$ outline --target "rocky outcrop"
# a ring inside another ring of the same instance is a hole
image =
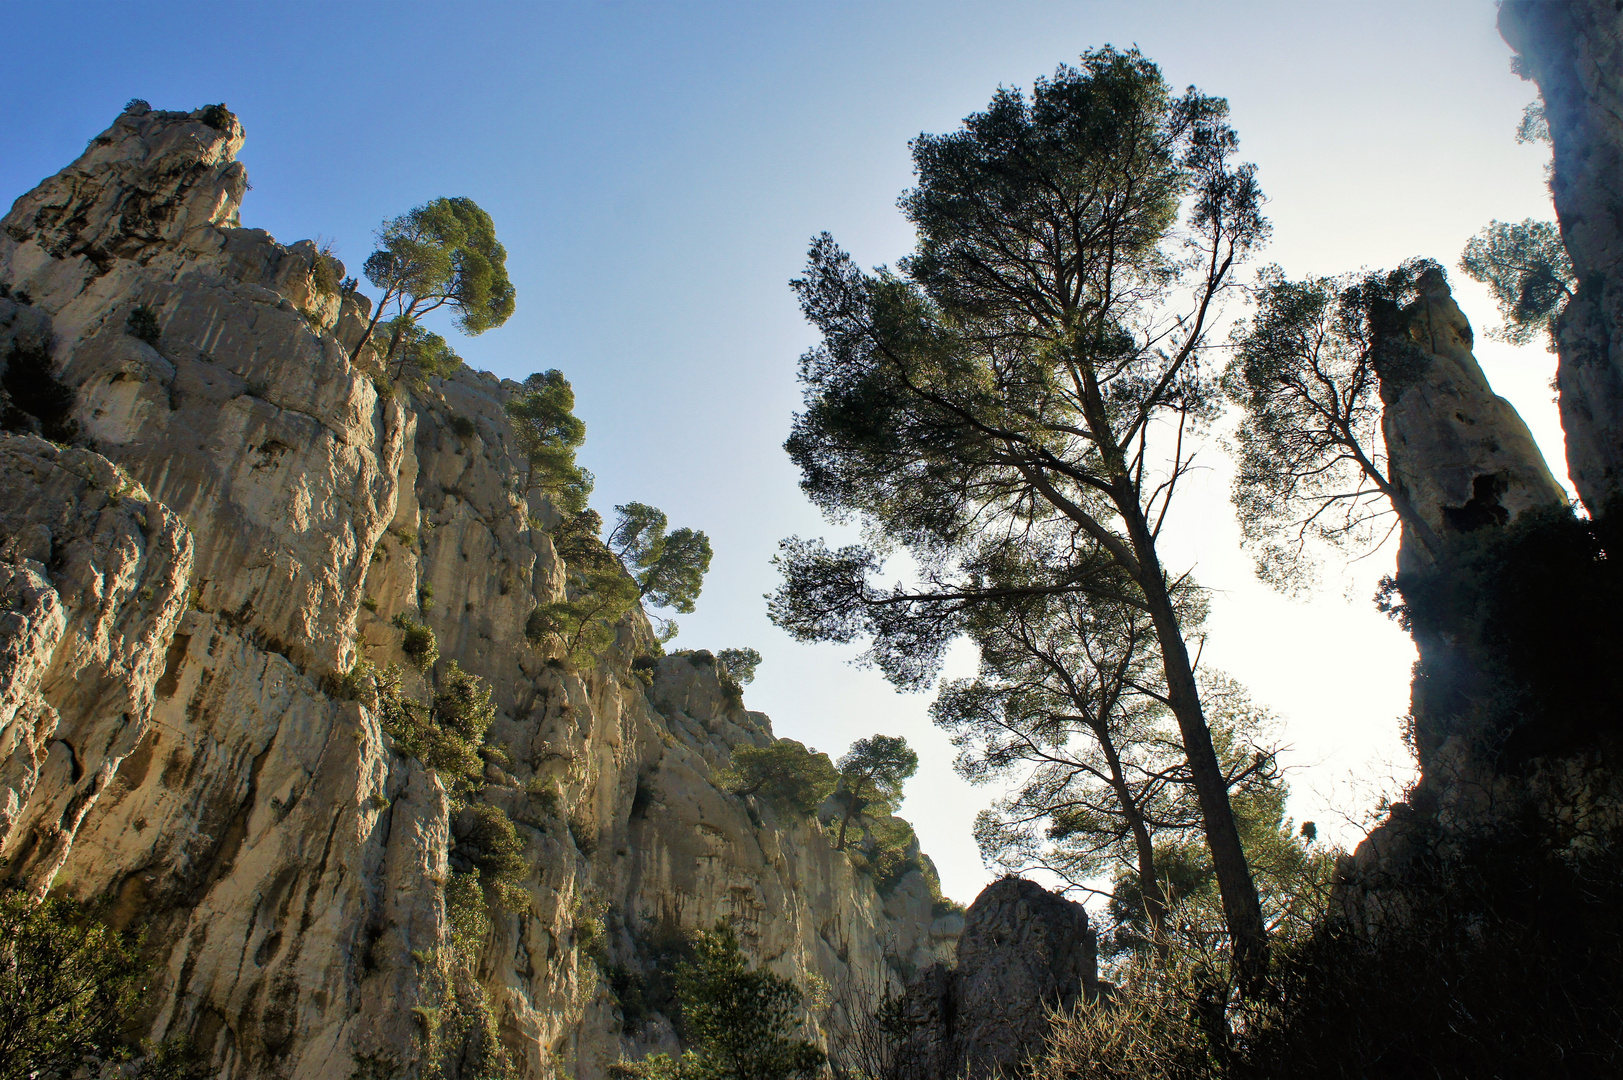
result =
[[[1561,814],[1555,793],[1572,787],[1570,762],[1522,770],[1516,740],[1526,738],[1528,726],[1516,698],[1521,689],[1507,683],[1496,632],[1480,626],[1490,614],[1480,597],[1503,584],[1504,568],[1492,562],[1515,523],[1541,520],[1538,511],[1563,511],[1567,500],[1513,406],[1493,393],[1471,351],[1473,333],[1440,272],[1433,270],[1417,282],[1418,297],[1400,315],[1407,350],[1388,349],[1402,360],[1382,373],[1383,431],[1392,474],[1418,520],[1405,523],[1396,582],[1419,654],[1411,698],[1412,743],[1422,771],[1419,782],[1340,867],[1342,907],[1353,923],[1373,933],[1392,918],[1409,919],[1425,887],[1435,887],[1439,866],[1451,866],[1466,848],[1516,819]]]
[[[70,854],[81,827],[132,752],[149,736],[153,722],[154,688],[164,669],[168,648],[185,609],[193,554],[192,537],[179,519],[103,458],[81,450],[60,448],[37,437],[0,435],[0,674],[0,852],[11,871],[41,888],[50,881]]]
[[[883,896],[817,826],[719,789],[713,775],[736,747],[772,739],[768,718],[745,710],[706,654],[660,658],[645,619],[633,611],[598,665],[582,670],[526,640],[525,623],[536,605],[563,597],[565,568],[547,534],[552,509],[526,491],[503,404],[517,386],[471,370],[411,387],[391,386],[369,352],[350,358],[367,302],[336,292],[334,269],[309,241],[287,246],[240,224],[242,127],[222,106],[176,114],[135,104],[72,165],[21,199],[0,223],[0,348],[26,353],[37,394],[3,402],[9,435],[0,448],[0,823],[11,874],[32,886],[110,899],[114,921],[141,929],[159,976],[141,1018],[149,1036],[191,1035],[222,1078],[349,1078],[359,1067],[410,1072],[439,1015],[438,958],[452,947],[446,888],[461,825],[439,775],[401,752],[342,676],[360,662],[403,665],[407,692],[425,694],[436,675],[407,665],[398,615],[429,625],[439,642],[439,676],[452,661],[489,684],[496,707],[478,802],[503,810],[523,844],[522,902],[494,913],[474,967],[497,1033],[525,1076],[599,1078],[616,1059],[674,1043],[662,1002],[640,992],[671,935],[728,918],[755,959],[809,985],[895,985],[951,951],[954,935],[916,873]],[[66,410],[48,432],[36,397]],[[29,433],[78,440],[67,449]]]
[[[1405,528],[1400,566],[1423,566],[1436,557],[1432,549],[1449,536],[1507,523],[1527,508],[1565,504],[1567,498],[1547,466],[1526,425],[1510,403],[1493,392],[1472,351],[1474,334],[1440,270],[1425,272],[1417,284],[1418,297],[1403,313],[1407,342],[1414,350],[1400,372],[1387,372],[1381,381],[1382,429],[1392,478],[1418,517],[1420,526]]]
[[[1623,192],[1617,180],[1623,173],[1623,12],[1609,0],[1508,0],[1499,7],[1499,29],[1520,58],[1523,72],[1539,86],[1553,145],[1553,168],[1550,185],[1565,245],[1578,282],[1577,292],[1559,317],[1556,331],[1560,360],[1557,375],[1570,478],[1590,512],[1598,515],[1623,489]]]
[[[954,967],[935,965],[925,970],[909,988],[900,1005],[910,1031],[902,1058],[912,1078],[979,1078],[1012,1074],[1026,1057],[1041,1050],[1048,1033],[1050,1012],[1067,1010],[1098,995],[1096,939],[1084,907],[1019,877],[1006,877],[988,886],[968,909]]]

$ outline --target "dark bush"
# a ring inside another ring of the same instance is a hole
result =
[[[223,103],[208,106],[203,109],[199,118],[201,122],[217,130],[224,132],[229,131],[236,118],[226,107]]]
[[[431,628],[414,620],[402,613],[395,617],[394,624],[405,632],[401,646],[403,652],[419,670],[428,670],[438,658],[437,640]]]
[[[1567,507],[1525,511],[1507,528],[1483,529],[1454,537],[1433,570],[1400,576],[1384,585],[1383,602],[1417,638],[1425,657],[1415,685],[1416,739],[1423,759],[1450,734],[1466,733],[1496,741],[1500,765],[1508,770],[1536,756],[1583,751],[1623,737],[1623,663],[1623,619],[1623,513],[1611,512],[1592,520],[1578,519]]]
[[[1237,1077],[1418,1078],[1449,1080],[1522,1077],[1575,1078],[1623,1075],[1623,936],[1616,919],[1616,897],[1623,894],[1623,874],[1614,844],[1606,844],[1577,859],[1538,822],[1475,839],[1463,853],[1425,852],[1388,884],[1387,897],[1405,899],[1407,915],[1368,937],[1332,921],[1301,946],[1282,950],[1273,978],[1273,1003],[1261,1023],[1247,1025],[1232,1075]]]
[[[467,439],[476,435],[478,429],[476,423],[468,417],[458,414],[452,414],[449,420],[449,425],[453,433],[460,438]]]
[[[146,305],[138,305],[128,316],[126,324],[126,333],[153,346],[157,346],[161,339],[161,329],[155,310]]]
[[[78,427],[71,417],[76,400],[76,391],[55,378],[48,350],[40,347],[26,347],[15,341],[6,358],[6,368],[0,383],[4,390],[4,412],[0,424],[7,430],[18,432],[38,431],[44,437],[60,443],[72,442],[78,435]]]

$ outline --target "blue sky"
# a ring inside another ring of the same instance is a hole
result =
[[[794,360],[812,342],[788,291],[811,235],[827,228],[864,263],[893,263],[912,243],[894,202],[910,181],[907,141],[921,131],[948,131],[1002,85],[1023,85],[1091,46],[1139,44],[1173,82],[1229,97],[1245,157],[1257,162],[1276,236],[1265,257],[1295,274],[1385,266],[1422,254],[1452,265],[1466,239],[1490,218],[1549,217],[1540,148],[1515,145],[1513,130],[1532,89],[1511,75],[1488,0],[1393,3],[1133,2],[930,3],[8,4],[0,199],[6,204],[73,159],[133,96],[176,110],[224,101],[244,122],[252,184],[242,219],[284,241],[328,237],[356,270],[380,221],[437,195],[469,195],[494,215],[518,292],[518,311],[504,328],[456,343],[470,363],[512,377],[557,366],[572,380],[589,434],[582,460],[598,475],[597,506],[646,501],[712,536],[717,556],[697,613],[682,618],[681,646],[755,646],[766,656],[748,703],[773,715],[777,731],[834,752],[872,732],[908,735],[924,760],[906,805],[951,894],[968,901],[986,878],[968,830],[989,795],[950,774],[951,748],[924,717],[925,697],[894,695],[875,674],[846,665],[855,648],[795,645],[766,621],[761,596],[775,585],[769,560],[780,537],[825,533],[780,448],[798,398]],[[1282,601],[1253,582],[1227,513],[1225,465],[1215,447],[1206,484],[1188,495],[1168,548],[1217,591],[1207,660],[1232,671],[1279,714],[1297,771],[1295,811],[1321,821],[1359,812],[1370,786],[1403,777],[1396,735],[1413,650],[1367,600],[1387,560],[1374,558],[1309,605]],[[1554,362],[1543,350],[1484,343],[1478,353],[1498,389],[1520,407],[1563,474],[1548,382]],[[1482,290],[1456,282],[1463,306],[1481,332],[1495,321]]]

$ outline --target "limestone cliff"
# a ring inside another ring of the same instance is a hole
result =
[[[1400,564],[1421,566],[1435,555],[1424,550],[1449,536],[1507,523],[1527,508],[1566,504],[1566,496],[1549,470],[1526,425],[1510,403],[1493,392],[1473,353],[1473,332],[1440,270],[1424,273],[1417,284],[1418,297],[1402,314],[1405,341],[1412,349],[1411,371],[1389,372],[1381,379],[1382,431],[1393,479],[1420,520],[1404,532]]]
[[[1510,578],[1531,571],[1544,595],[1537,600],[1568,633],[1583,634],[1582,621],[1562,614],[1571,599],[1557,594],[1560,577],[1536,578],[1554,567],[1528,566],[1520,548],[1506,554],[1517,527],[1573,521],[1563,493],[1513,406],[1493,393],[1471,351],[1473,333],[1440,272],[1431,271],[1417,282],[1417,295],[1394,328],[1408,348],[1405,361],[1382,375],[1383,434],[1394,477],[1419,519],[1404,528],[1397,581],[1405,620],[1419,650],[1411,698],[1412,741],[1422,773],[1417,785],[1341,867],[1343,901],[1355,920],[1370,925],[1412,904],[1409,883],[1459,855],[1458,851],[1518,819],[1573,819],[1575,782],[1580,787],[1589,764],[1547,756],[1550,743],[1524,700],[1523,673],[1504,671],[1504,634],[1485,624],[1504,616],[1480,599],[1503,588],[1532,592]],[[1617,794],[1596,789],[1591,795],[1613,804]]]
[[[1577,293],[1558,318],[1557,335],[1560,360],[1557,376],[1570,475],[1583,502],[1597,515],[1623,488],[1623,192],[1617,181],[1623,170],[1623,11],[1608,0],[1507,0],[1499,9],[1499,29],[1541,91],[1553,146],[1551,189],[1565,245],[1578,281]]]
[[[718,789],[711,776],[737,746],[772,740],[768,718],[742,708],[705,654],[658,658],[645,619],[634,611],[597,667],[582,671],[526,640],[524,624],[536,605],[562,597],[565,571],[545,528],[555,515],[525,488],[502,404],[516,386],[471,370],[406,391],[390,387],[367,352],[351,360],[367,301],[339,294],[312,243],[285,245],[240,224],[242,126],[221,106],[180,114],[134,104],[70,166],[20,199],[0,223],[0,358],[6,359],[0,461],[0,837],[9,875],[33,888],[112,898],[116,921],[142,927],[161,980],[143,1018],[152,1037],[192,1034],[223,1078],[345,1078],[375,1066],[409,1071],[436,1005],[432,958],[450,946],[445,890],[455,823],[441,778],[395,749],[374,711],[342,690],[355,662],[402,663],[402,613],[433,628],[442,658],[489,682],[497,708],[480,800],[505,810],[524,842],[524,903],[495,915],[476,966],[504,1042],[526,1076],[600,1077],[619,1056],[673,1041],[658,1003],[626,1001],[664,937],[729,917],[754,958],[810,984],[894,985],[950,951],[961,919],[934,916],[929,888],[916,871],[884,896],[817,827]]]

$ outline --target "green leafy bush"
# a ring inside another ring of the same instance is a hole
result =
[[[451,855],[454,864],[476,871],[481,884],[502,910],[521,911],[528,907],[528,896],[521,884],[530,869],[523,856],[525,845],[511,821],[500,808],[482,803],[465,805],[457,816],[454,829],[455,842]]]
[[[809,751],[803,744],[791,739],[778,739],[766,747],[740,746],[733,751],[731,764],[717,775],[717,783],[740,796],[758,795],[788,815],[811,816],[836,787],[839,775],[828,755]]]
[[[399,751],[435,769],[454,798],[478,786],[483,776],[483,760],[479,752],[485,734],[496,713],[488,684],[466,672],[453,660],[428,706],[412,698],[403,690],[401,672],[393,665],[380,671],[361,672],[358,678],[363,683],[370,676],[382,729],[393,738]]]
[[[98,908],[57,895],[38,900],[25,890],[0,887],[0,1080],[40,1080],[96,1074],[107,1064],[141,1059],[122,1074],[142,1080],[203,1080],[213,1073],[187,1039],[173,1039],[160,1044],[131,1044],[128,1031],[148,993],[148,972],[140,957],[139,941],[133,934],[114,931],[102,918]]]
[[[411,618],[403,613],[399,613],[394,620],[394,625],[405,632],[401,645],[402,651],[418,669],[426,671],[433,666],[439,655],[437,640],[431,628]]]
[[[659,1053],[641,1062],[621,1062],[615,1070],[619,1076],[648,1080],[781,1080],[815,1077],[823,1068],[826,1056],[811,1042],[798,1037],[802,992],[793,982],[763,968],[751,970],[731,927],[720,923],[712,930],[695,932],[692,941],[692,959],[677,967],[677,992],[685,1035],[694,1048],[677,1060]]]
[[[123,1039],[123,1023],[139,1004],[143,989],[135,942],[107,927],[90,908],[56,896],[39,901],[20,889],[0,891],[0,1080],[29,1080],[42,1076],[72,1076],[78,1068],[106,1059],[121,1060],[130,1056]]]
[[[229,111],[223,103],[206,106],[201,112],[199,119],[205,124],[219,131],[228,132],[237,118]]]

